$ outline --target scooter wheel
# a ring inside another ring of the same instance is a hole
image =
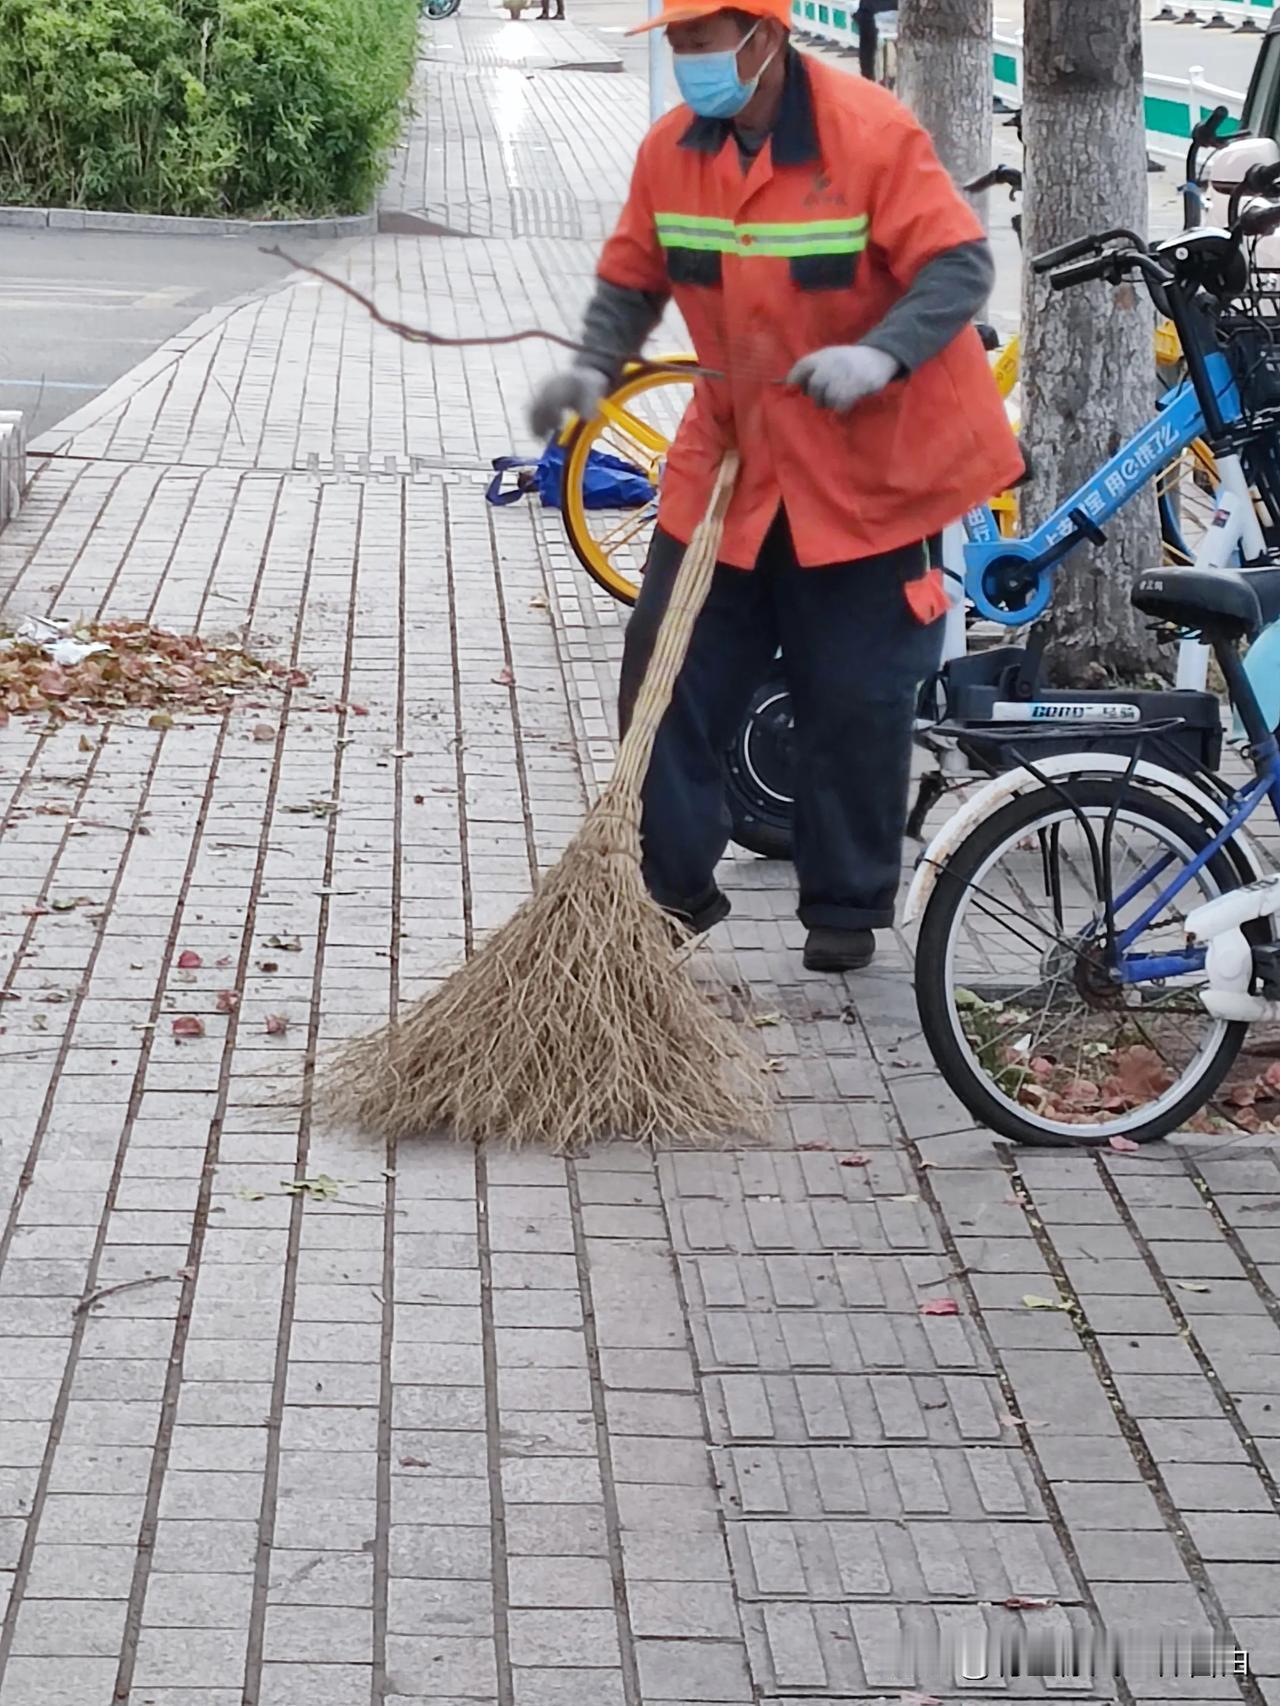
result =
[[[734,844],[772,860],[791,860],[793,848],[792,734],[793,726],[791,700],[780,662],[776,661],[753,695],[749,708],[725,756],[727,789]]]

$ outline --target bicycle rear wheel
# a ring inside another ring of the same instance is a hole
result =
[[[1212,1018],[1198,999],[1201,973],[1123,986],[1112,981],[1105,945],[1104,860],[1109,877],[1117,931],[1135,923],[1212,839],[1201,823],[1151,790],[1100,778],[1068,783],[1069,795],[1047,788],[1017,797],[975,830],[940,874],[920,928],[916,961],[916,1003],[927,1043],[946,1082],[978,1122],[1019,1143],[1046,1146],[1098,1146],[1118,1137],[1152,1142],[1200,1117],[1232,1068],[1248,1027]],[[1185,914],[1197,905],[1241,884],[1242,873],[1226,849],[1213,857],[1137,939],[1132,952],[1173,953],[1186,947]],[[1080,818],[1091,826],[1101,856],[1095,863]],[[1108,855],[1103,831],[1110,817],[1115,823]]]

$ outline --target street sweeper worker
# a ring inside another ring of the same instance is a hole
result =
[[[917,686],[939,664],[945,593],[921,543],[1022,476],[1023,464],[972,321],[990,293],[994,269],[981,225],[940,164],[926,132],[889,92],[797,51],[789,41],[790,0],[666,0],[663,14],[683,104],[656,123],[641,145],[627,204],[602,252],[580,342],[593,352],[543,383],[530,406],[531,427],[544,437],[570,413],[589,416],[675,298],[702,366],[723,377],[700,377],[666,462],[655,534],[624,650],[619,711],[625,728],[684,549],[703,515],[722,454],[734,445],[742,460],[713,583],[653,754],[643,798],[644,879],[657,902],[699,934],[730,910],[714,879],[729,833],[722,757],[762,676],[780,646],[794,710],[794,855],[810,970],[855,970],[872,960],[876,931],[891,927],[900,872]]]

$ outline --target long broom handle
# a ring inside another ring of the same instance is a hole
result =
[[[694,533],[678,571],[668,606],[664,613],[608,791],[625,802],[623,809],[639,815],[639,791],[649,766],[658,730],[672,699],[675,683],[686,659],[694,626],[708,595],[720,549],[725,520],[741,462],[737,451],[729,450],[720,464],[705,514]]]

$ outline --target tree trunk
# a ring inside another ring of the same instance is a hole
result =
[[[1143,107],[1141,0],[1026,0],[1023,129],[1026,157],[1025,240],[1028,257],[1100,228],[1119,226],[1146,234],[1148,199]],[[1021,505],[1032,521],[1041,519],[1087,479],[1151,417],[1154,405],[1153,311],[1142,284],[1089,284],[1059,294],[1026,269],[1023,289],[1022,434],[1035,474]],[[1056,575],[1050,615],[1052,678],[1063,684],[1085,686],[1139,678],[1151,670],[1156,652],[1128,597],[1136,573],[1160,560],[1153,484],[1108,523],[1105,548],[1081,547]]]
[[[993,0],[900,0],[897,92],[931,134],[942,161],[960,185],[990,170],[992,157],[993,93],[992,68]]]

